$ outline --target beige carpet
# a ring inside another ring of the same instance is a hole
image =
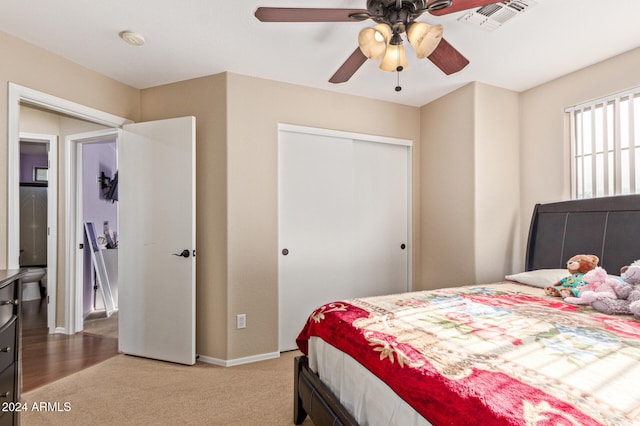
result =
[[[198,362],[195,366],[185,366],[123,355],[119,355],[104,362],[22,395],[22,400],[30,408],[36,403],[59,403],[60,411],[25,411],[20,416],[22,425],[222,425],[293,425],[293,359],[299,352],[286,352],[278,359],[231,367],[220,367]],[[308,417],[303,424],[312,425]]]

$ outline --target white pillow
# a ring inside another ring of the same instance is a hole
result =
[[[528,271],[510,275],[506,275],[505,279],[541,288],[545,288],[555,284],[563,278],[570,275],[567,269],[540,269],[538,270]]]

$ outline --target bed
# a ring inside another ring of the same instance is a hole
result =
[[[308,415],[316,426],[327,425],[389,424],[408,425],[621,425],[640,424],[640,321],[626,315],[606,315],[586,306],[571,305],[558,298],[545,295],[543,288],[566,273],[566,260],[581,253],[597,254],[602,267],[613,274],[640,257],[640,195],[631,195],[535,205],[530,227],[524,273],[511,275],[504,282],[337,301],[318,307],[310,316],[296,342],[304,355],[296,358],[294,368],[294,424],[301,424]]]

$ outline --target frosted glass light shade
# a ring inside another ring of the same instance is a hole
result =
[[[392,72],[397,72],[400,65],[405,70],[408,66],[407,61],[403,44],[395,45],[390,43],[387,47],[385,55],[381,63],[380,68],[385,71]]]
[[[363,54],[369,59],[378,60],[383,58],[385,54],[388,42],[391,36],[392,32],[391,28],[386,24],[382,23],[375,26],[362,29],[359,34],[358,41],[359,46]]]
[[[418,58],[421,59],[428,57],[436,48],[442,38],[443,30],[442,25],[431,25],[421,22],[414,22],[409,27],[407,33],[407,37],[410,43],[416,52]]]

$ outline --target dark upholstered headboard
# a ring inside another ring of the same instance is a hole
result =
[[[569,258],[577,254],[596,254],[600,259],[600,264],[609,274],[620,274],[620,268],[640,258],[640,195],[630,195],[579,200],[536,205],[530,227],[526,259],[526,270],[543,269],[566,269],[566,263]]]

